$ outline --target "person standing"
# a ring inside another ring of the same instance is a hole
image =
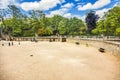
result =
[[[12,42],[12,47],[13,45],[13,40]]]
[[[19,40],[19,44],[20,46],[20,42]]]
[[[10,46],[10,42],[9,41],[8,46]]]

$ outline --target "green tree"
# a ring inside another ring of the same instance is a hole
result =
[[[98,15],[95,14],[95,11],[92,11],[92,10],[88,12],[85,19],[86,24],[88,28],[88,33],[92,34],[91,33],[91,31],[96,28],[96,24],[99,18]]]
[[[62,16],[58,15],[54,15],[51,19],[52,23],[52,27],[54,30],[58,30],[59,22],[64,18]]]
[[[86,28],[83,21],[82,20],[75,17],[69,19],[59,15],[54,15],[54,16],[50,18],[46,17],[44,13],[42,11],[38,10],[32,10],[28,12],[30,13],[26,15],[22,13],[22,12],[19,8],[14,5],[10,5],[8,6],[9,14],[7,14],[6,13],[7,10],[0,10],[0,17],[2,20],[2,26],[3,24],[5,28],[4,31],[7,34],[8,33],[12,35],[13,36],[18,36],[16,37],[23,36],[35,36],[33,35],[38,34],[40,36],[48,36],[53,35],[54,32],[57,31],[62,35],[78,35],[85,34],[85,30]],[[7,17],[7,16],[9,15],[9,17]],[[6,16],[6,18],[4,18],[5,16]]]
[[[58,29],[60,34],[63,35],[68,35],[69,31],[69,25],[68,27],[69,21],[69,19],[68,18],[64,18],[59,22]]]
[[[119,15],[120,11],[120,7],[118,6],[114,7],[114,8],[109,10],[109,11],[105,13],[103,17],[97,24],[96,30],[95,28],[92,32],[95,34],[102,34],[107,36],[111,36],[109,35],[113,36],[114,35],[115,36],[119,34],[120,22],[120,13]]]
[[[10,13],[10,9],[8,8],[4,9],[0,9],[0,21],[2,22],[1,25],[4,30],[4,32],[2,33],[8,34],[8,27],[5,20],[6,20],[8,16]]]
[[[42,21],[40,20],[42,19],[46,16],[45,15],[42,11],[38,10],[33,10],[29,12],[30,16],[30,19],[29,20],[31,24],[32,28],[35,34],[36,33],[37,33],[39,29],[44,27],[44,25]]]
[[[82,20],[75,17],[74,17],[70,19],[69,26],[69,34],[72,35],[77,35],[84,34],[84,32],[86,28],[84,22]]]

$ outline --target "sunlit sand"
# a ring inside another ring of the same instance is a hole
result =
[[[5,43],[3,47],[0,42],[0,80],[120,80],[119,75],[119,63],[117,60],[117,58],[109,54],[105,53],[101,53],[95,48],[83,45],[78,45],[71,43],[51,42],[37,42],[39,43],[32,42],[21,42],[19,46],[18,42],[14,42],[14,45],[12,46],[8,46],[8,42],[2,42]]]

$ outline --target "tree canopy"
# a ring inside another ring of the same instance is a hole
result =
[[[46,17],[46,16],[43,11],[37,10],[32,10],[26,13],[26,14],[20,9],[14,5],[9,5],[8,8],[4,9],[0,9],[0,22],[1,20],[0,27],[4,30],[2,30],[4,34],[8,34],[9,35],[18,37],[23,36],[21,37],[35,36],[35,34],[39,35],[40,36],[49,36],[54,35],[55,31],[61,35],[84,35],[91,34],[91,32],[95,35],[103,35],[107,36],[109,35],[120,36],[120,6],[117,6],[111,9],[107,12],[104,15],[100,20],[98,16],[99,15],[96,15],[94,11],[91,11],[86,14],[86,20],[85,18],[86,24],[82,20],[76,17],[67,18],[60,15],[55,15],[52,17]],[[86,33],[87,30],[90,33]]]
[[[95,11],[92,11],[92,10],[88,12],[85,19],[86,24],[88,28],[88,33],[91,33],[92,30],[96,28],[96,24],[99,18],[98,15],[95,14]]]
[[[60,36],[61,35],[75,35],[84,34],[86,29],[84,22],[80,19],[79,19],[76,17],[70,18],[66,18],[60,15],[55,15],[52,17],[46,17],[46,16],[42,11],[38,10],[32,10],[30,11],[26,14],[23,13],[19,8],[14,5],[9,5],[7,9],[1,9],[0,12],[0,18],[2,19],[2,23],[1,26],[4,26],[4,31],[2,31],[6,34],[8,34],[8,30],[9,32],[12,36],[34,36],[36,34],[40,36],[48,36],[53,35],[54,30],[59,31]]]
[[[115,6],[115,7],[111,9],[107,12],[106,12],[99,22],[98,22],[96,27],[93,31],[92,29],[92,32],[97,35],[102,35],[100,34],[107,36],[120,36],[120,6]]]

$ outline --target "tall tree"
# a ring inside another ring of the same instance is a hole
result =
[[[52,20],[52,27],[54,30],[58,30],[59,22],[64,18],[62,16],[58,15],[54,15],[51,20]]]
[[[0,19],[2,23],[2,25],[4,28],[4,30],[8,31],[6,30],[7,28],[7,23],[6,25],[5,21],[10,13],[10,9],[8,8],[4,9],[0,9]],[[6,32],[5,31],[5,33],[6,33]]]
[[[10,10],[11,19],[10,17],[11,23],[10,27],[12,28],[12,36],[24,36],[22,35],[23,33],[22,28],[23,26],[24,16],[20,9],[16,6],[14,5],[9,5],[8,7]]]
[[[34,32],[34,33],[38,33],[38,30],[41,28],[43,28],[43,23],[42,25],[41,18],[42,20],[45,16],[45,15],[42,11],[38,10],[32,10],[29,12],[30,16],[30,21],[32,28]]]
[[[83,34],[83,32],[85,28],[85,26],[82,20],[77,18],[78,17],[74,17],[70,19],[69,24],[69,34],[72,35],[78,35]]]
[[[68,35],[69,31],[68,25],[69,23],[69,19],[68,18],[64,18],[59,22],[58,29],[60,34],[63,35]]]
[[[119,35],[119,32],[120,28],[119,30],[120,26],[120,13],[119,15],[120,11],[120,6],[115,6],[114,8],[109,10],[109,11],[105,13],[103,17],[97,24],[96,30],[95,28],[92,32],[96,34],[102,34],[106,36],[111,36],[109,35],[114,36]]]
[[[92,30],[95,29],[96,25],[96,21],[97,22],[99,18],[98,15],[95,14],[95,11],[91,11],[87,13],[85,20],[86,24],[88,28],[88,32],[91,33]]]

